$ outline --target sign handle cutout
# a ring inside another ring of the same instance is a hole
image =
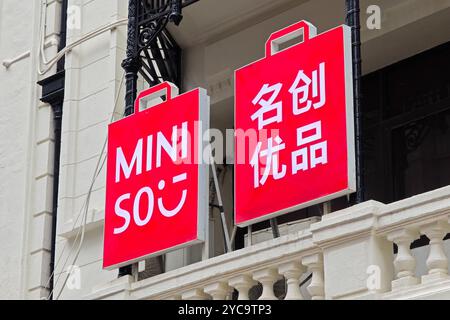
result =
[[[303,20],[296,23],[272,34],[269,38],[266,43],[266,58],[271,56],[276,53],[280,51],[280,45],[303,35],[303,43],[309,40],[317,35],[317,28],[309,22]]]
[[[169,82],[164,82],[145,90],[140,93],[135,101],[135,114],[139,113],[143,106],[143,102],[151,101],[158,98],[162,98],[165,94],[166,98],[166,101],[170,101],[179,94],[179,90],[176,85]]]

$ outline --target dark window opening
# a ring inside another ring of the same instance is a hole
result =
[[[365,76],[363,80],[364,150],[365,166],[366,200],[372,199],[385,203],[393,202],[449,185],[450,181],[450,61],[450,42]]]

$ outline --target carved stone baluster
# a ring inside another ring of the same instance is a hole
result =
[[[310,285],[307,288],[308,292],[311,294],[312,300],[322,300],[325,298],[324,287],[323,262],[323,258],[322,254],[318,253],[319,254],[314,254],[303,258],[301,263],[308,268],[308,271],[312,273],[312,277]]]
[[[231,289],[226,282],[217,282],[206,286],[203,291],[211,296],[212,296],[213,300],[226,300],[226,298]]]
[[[302,300],[304,299],[301,293],[300,288],[300,278],[306,269],[298,262],[292,261],[279,266],[279,273],[283,275],[286,279],[287,285],[287,291],[286,295],[285,300]]]
[[[276,269],[272,268],[269,268],[265,269],[254,272],[253,277],[256,281],[258,281],[262,284],[263,288],[262,294],[261,295],[258,300],[277,300],[277,298],[274,293],[274,288],[273,288],[275,283],[280,277]]]
[[[428,274],[422,277],[422,281],[423,283],[446,279],[448,278],[448,259],[445,253],[443,240],[449,230],[449,224],[445,221],[439,221],[432,224],[425,225],[420,229],[421,233],[425,235],[429,238],[430,242],[429,248],[429,254],[426,262],[428,269]]]
[[[233,287],[234,288],[239,292],[238,299],[239,300],[249,300],[249,290],[254,286],[257,284],[250,276],[246,275],[241,275],[230,279],[228,282],[229,286]]]
[[[396,257],[394,260],[394,264],[396,276],[396,280],[392,281],[392,290],[396,290],[400,288],[411,286],[419,283],[419,279],[415,276],[415,272],[416,262],[414,257],[412,256],[410,246],[413,241],[419,238],[418,232],[414,230],[402,229],[391,233],[387,235],[388,240],[394,242],[398,247],[398,252]]]
[[[183,293],[181,297],[183,301],[184,300],[210,300],[210,296],[205,293],[204,292],[202,289],[193,289]]]

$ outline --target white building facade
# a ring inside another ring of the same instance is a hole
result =
[[[210,209],[209,258],[205,258],[199,246],[166,254],[164,259],[143,261],[131,275],[118,277],[118,270],[104,271],[102,265],[106,172],[104,162],[108,124],[123,117],[125,106],[125,76],[121,64],[126,55],[128,0],[42,0],[24,1],[0,0],[0,177],[0,299],[118,299],[450,299],[449,257],[450,243],[446,238],[450,231],[450,140],[447,125],[450,133],[450,90],[448,57],[450,36],[450,0],[360,0],[363,72],[366,202],[353,206],[344,205],[345,199],[336,200],[324,210],[320,205],[278,220],[281,237],[273,239],[269,226],[261,223],[250,237],[243,231],[238,232],[233,253],[224,253],[219,211]],[[300,20],[310,21],[322,32],[345,23],[345,0],[312,0],[200,0],[183,9],[183,20],[179,26],[169,25],[168,30],[181,48],[181,91],[204,87],[211,98],[211,127],[224,131],[233,128],[234,70],[263,57],[265,42],[271,33]],[[219,165],[221,187],[230,231],[233,208],[232,165]],[[62,98],[62,118],[60,134],[55,131],[55,96]],[[64,92],[45,85],[56,76]],[[60,146],[59,170],[55,170],[55,146]],[[141,76],[138,81],[138,91],[149,86]],[[54,237],[52,230],[54,214],[58,215]],[[58,187],[55,194],[55,173]],[[233,155],[224,153],[229,161]]]

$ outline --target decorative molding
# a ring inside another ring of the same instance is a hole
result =
[[[221,101],[234,96],[234,82],[233,73],[230,69],[226,69],[222,71],[211,76],[206,79],[208,91],[210,95],[211,101],[211,105]]]

